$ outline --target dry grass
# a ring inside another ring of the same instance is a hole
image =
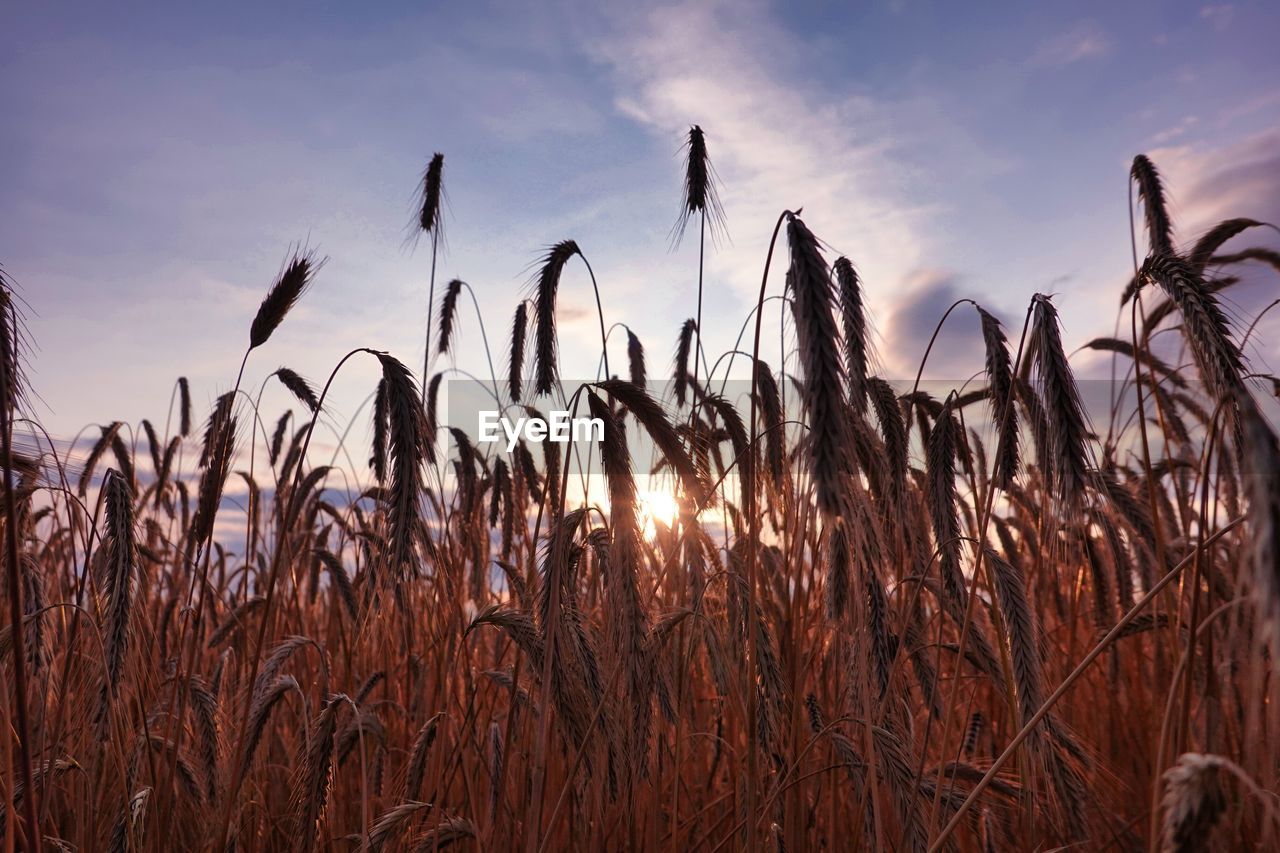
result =
[[[699,312],[679,329],[672,397],[651,397],[641,339],[626,326],[627,375],[584,387],[561,387],[555,304],[562,278],[576,287],[577,256],[591,275],[607,347],[601,291],[576,242],[550,247],[513,319],[503,402],[524,413],[575,399],[603,422],[601,506],[579,497],[577,458],[518,444],[510,457],[441,419],[441,373],[415,377],[396,356],[368,348],[346,355],[378,366],[368,449],[334,457],[369,461],[343,470],[316,462],[310,444],[326,395],[289,367],[261,374],[289,390],[300,414],[265,412],[238,385],[321,266],[310,253],[292,254],[254,319],[236,390],[217,398],[202,436],[192,438],[192,389],[179,379],[167,419],[100,426],[87,453],[60,453],[24,425],[24,333],[8,279],[0,282],[0,388],[5,542],[0,678],[4,686],[0,822],[6,851],[43,843],[79,850],[749,849],[997,850],[1275,848],[1279,716],[1272,661],[1280,649],[1280,453],[1236,329],[1219,301],[1237,263],[1277,261],[1269,249],[1221,250],[1261,222],[1228,219],[1179,255],[1156,167],[1141,156],[1131,171],[1151,253],[1121,295],[1124,335],[1087,344],[1115,361],[1125,389],[1103,423],[1086,411],[1052,300],[1032,297],[1024,327],[1009,330],[977,303],[985,363],[955,367],[978,383],[938,399],[877,374],[866,283],[795,214],[785,213],[786,282],[764,278],[760,301],[784,297],[796,337],[768,360],[798,366],[796,381],[772,371],[758,343],[742,354],[752,392],[726,397],[722,362],[700,353]],[[680,511],[646,535],[628,431],[646,436]],[[722,227],[705,135],[691,129],[681,219]],[[443,157],[435,155],[425,176],[414,228],[432,237],[432,280],[443,214]],[[458,280],[447,284],[428,356],[463,349]],[[246,502],[226,500],[243,483]]]

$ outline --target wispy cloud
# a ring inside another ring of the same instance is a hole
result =
[[[1216,30],[1220,32],[1230,27],[1235,15],[1235,7],[1231,4],[1210,4],[1201,8],[1199,15],[1201,19],[1206,21]]]
[[[882,353],[886,366],[896,378],[913,377],[938,324],[957,300],[975,295],[972,287],[964,287],[953,271],[935,268],[921,268],[910,273],[903,282],[903,294],[897,301],[884,329],[888,346]],[[980,324],[976,313],[970,306],[961,306],[947,318],[934,341],[923,377],[951,381],[958,389],[973,371],[981,369],[984,353]],[[983,305],[994,314],[1000,315],[991,305]]]
[[[1186,145],[1155,150],[1150,153],[1167,178],[1177,215],[1175,224],[1182,243],[1188,245],[1211,227],[1226,218],[1246,217],[1269,223],[1280,223],[1280,126],[1275,126],[1230,146]],[[1245,327],[1276,297],[1276,270],[1261,264],[1249,264],[1232,268],[1229,272],[1241,281],[1223,294],[1237,325]],[[1272,310],[1253,334],[1250,350],[1261,370],[1267,361],[1274,365],[1280,354],[1280,315]],[[1225,246],[1227,251],[1261,245],[1280,250],[1280,235],[1270,228],[1254,228],[1236,238]]]
[[[1166,175],[1178,207],[1182,239],[1189,239],[1224,218],[1245,216],[1271,222],[1280,222],[1280,125],[1253,135],[1237,144],[1226,146],[1186,145],[1156,149],[1149,153]]]
[[[615,34],[605,39],[597,56],[615,69],[618,108],[671,144],[673,149],[690,124],[699,123],[707,132],[712,156],[721,177],[732,245],[716,256],[713,267],[745,293],[758,283],[764,248],[780,210],[803,206],[806,221],[833,246],[853,257],[874,288],[914,266],[927,246],[923,224],[929,213],[928,202],[911,201],[906,187],[918,180],[897,149],[902,140],[901,118],[913,114],[913,105],[888,103],[867,92],[829,91],[815,84],[814,63],[823,61],[813,48],[775,23],[763,5],[707,2],[650,10],[620,19]],[[806,76],[790,72],[804,68]]]
[[[439,272],[476,285],[495,351],[540,247],[567,236],[579,240],[600,278],[606,320],[633,324],[658,363],[669,358],[680,321],[692,314],[696,240],[665,252],[680,193],[679,143],[690,123],[704,126],[721,179],[731,241],[709,253],[704,313],[708,352],[727,351],[754,301],[771,229],[781,209],[801,206],[814,232],[857,263],[884,335],[887,371],[913,367],[941,310],[958,294],[1014,307],[1031,282],[1067,268],[1080,274],[1063,316],[1087,328],[1114,268],[1127,269],[1122,160],[1140,140],[1166,148],[1156,161],[1169,173],[1187,236],[1219,214],[1280,218],[1259,203],[1280,197],[1269,182],[1265,145],[1214,152],[1190,144],[1267,126],[1276,101],[1260,84],[1272,59],[1225,44],[1245,32],[1243,3],[1228,38],[1154,66],[1120,62],[1121,16],[1102,15],[1049,33],[1011,15],[978,33],[976,16],[911,2],[908,16],[829,9],[821,15],[794,15],[776,0],[590,4],[559,0],[532,11],[483,0],[464,9],[420,15],[381,11],[356,31],[320,17],[299,22],[285,56],[258,15],[171,21],[193,37],[180,48],[157,32],[90,27],[74,33],[46,21],[39,38],[19,38],[0,92],[15,104],[0,140],[12,177],[5,183],[6,267],[25,284],[33,304],[32,333],[43,349],[34,366],[55,427],[72,430],[88,418],[164,409],[174,373],[185,373],[207,403],[236,364],[248,319],[290,241],[308,240],[332,258],[300,311],[272,345],[272,359],[314,374],[351,346],[375,345],[417,364],[426,312],[426,252],[402,249],[416,173],[434,149],[447,153],[451,242]],[[1072,117],[1067,135],[1057,122],[1078,75],[1043,69],[1109,67],[1105,85],[1120,94],[1141,81],[1211,71],[1225,56],[1255,98],[1225,113],[1219,93],[1208,103],[1189,88],[1170,105],[1136,96]],[[595,306],[584,269],[574,265],[560,301],[565,362],[591,374],[599,351]],[[334,411],[353,411],[373,380],[356,365],[338,378]],[[1015,46],[1012,61],[1043,73],[1007,74],[990,43]],[[487,374],[482,350],[469,346],[456,354],[458,367]],[[949,331],[940,352],[978,368],[981,354],[948,349]],[[781,293],[785,246],[776,253],[770,293]],[[1135,102],[1147,105],[1140,131],[1125,131]],[[1197,17],[1198,3],[1185,16],[1203,32],[1223,15]],[[779,302],[768,312],[775,367]],[[1193,113],[1202,121],[1185,131],[1178,121]],[[129,372],[127,392],[111,379]]]
[[[1111,51],[1112,39],[1096,22],[1086,21],[1043,42],[1031,58],[1031,65],[1039,67],[1059,67],[1071,65],[1081,61],[1102,57]]]
[[[1183,117],[1178,123],[1155,134],[1152,138],[1152,143],[1161,146],[1167,145],[1185,135],[1199,123],[1198,116],[1189,115]]]

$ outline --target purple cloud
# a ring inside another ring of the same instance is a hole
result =
[[[1097,23],[1088,20],[1043,42],[1031,59],[1031,65],[1045,67],[1060,67],[1103,56],[1109,52],[1112,44],[1111,39]]]
[[[1208,151],[1191,145],[1153,151],[1151,156],[1168,177],[1180,246],[1189,247],[1216,223],[1229,218],[1245,217],[1268,223],[1280,223],[1280,127],[1274,127],[1232,146]],[[1263,263],[1249,262],[1221,270],[1220,274],[1240,277],[1240,281],[1220,295],[1241,334],[1277,296],[1277,270]],[[1280,315],[1274,309],[1259,325],[1246,349],[1255,357],[1256,369],[1268,369],[1264,362],[1280,355],[1280,347],[1274,344],[1280,324]],[[1257,246],[1280,250],[1280,235],[1272,228],[1252,228],[1227,243],[1221,251],[1227,253]]]
[[[907,292],[892,309],[885,328],[883,356],[886,364],[900,380],[914,378],[937,325],[947,311],[958,299],[971,298],[971,291],[962,290],[955,272],[943,269],[919,269],[908,275],[901,288]],[[953,311],[934,342],[924,373],[925,378],[954,382],[957,388],[982,369],[984,362],[984,347],[978,315],[971,306],[961,305]],[[984,308],[1003,320],[1002,312],[988,304]]]

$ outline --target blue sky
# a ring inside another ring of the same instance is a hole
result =
[[[607,321],[629,323],[648,348],[651,374],[666,373],[680,323],[694,312],[695,241],[670,251],[667,238],[679,206],[681,134],[701,123],[721,178],[730,240],[709,255],[704,328],[709,352],[728,349],[750,307],[771,226],[781,208],[803,206],[809,227],[858,266],[867,284],[886,373],[911,376],[934,323],[954,298],[968,295],[1016,323],[1032,292],[1058,292],[1068,344],[1108,332],[1130,263],[1126,179],[1131,156],[1148,151],[1167,175],[1183,239],[1230,215],[1280,221],[1280,65],[1274,46],[1280,11],[1274,3],[980,4],[921,2],[778,4],[750,0],[662,5],[635,3],[293,4],[226,3],[197,10],[168,5],[34,3],[5,12],[0,92],[6,120],[0,124],[0,260],[28,303],[37,416],[63,436],[92,421],[162,419],[175,377],[189,376],[200,408],[233,383],[251,317],[292,243],[304,242],[330,257],[303,304],[250,364],[251,385],[282,363],[320,381],[351,347],[387,348],[416,369],[421,361],[428,251],[404,245],[418,176],[433,151],[445,153],[449,208],[441,280],[459,276],[475,287],[500,371],[510,317],[535,260],[547,243],[576,238],[601,279]],[[593,374],[597,333],[587,281],[577,267],[561,286],[561,332],[568,378]],[[965,377],[982,366],[969,316],[943,337],[931,374]],[[345,372],[335,387],[335,411],[351,414],[375,380],[371,363]],[[486,373],[473,312],[462,313],[458,366]],[[1266,304],[1275,286],[1264,279],[1233,296],[1240,318]],[[1258,360],[1275,359],[1275,323],[1260,327]]]

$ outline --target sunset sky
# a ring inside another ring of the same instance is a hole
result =
[[[781,209],[803,207],[805,221],[834,251],[850,256],[866,281],[886,374],[911,375],[936,320],[957,296],[973,296],[1017,327],[1031,293],[1057,292],[1069,348],[1110,330],[1131,263],[1126,178],[1132,155],[1146,151],[1167,176],[1181,240],[1230,215],[1280,222],[1280,5],[1176,3],[970,4],[894,0],[878,3],[771,4],[766,2],[469,4],[225,3],[194,10],[167,4],[23,4],[4,13],[0,83],[0,262],[28,304],[34,413],[65,438],[87,423],[163,417],[175,377],[190,377],[199,416],[234,380],[253,313],[291,245],[302,241],[329,258],[299,309],[250,363],[249,385],[283,363],[320,382],[348,349],[372,345],[420,368],[430,251],[405,245],[418,178],[432,151],[444,152],[449,203],[440,281],[460,276],[476,289],[499,371],[512,311],[544,246],[573,237],[600,277],[607,322],[628,322],[648,348],[651,374],[666,374],[680,323],[695,312],[696,238],[671,251],[668,236],[680,205],[681,141],[691,122],[703,126],[721,181],[729,238],[709,252],[705,329],[709,352],[728,350],[755,296],[770,229]],[[591,377],[599,344],[588,280],[575,266],[561,285],[565,377]],[[942,341],[933,374],[964,377],[982,368],[976,325],[967,314]],[[336,410],[351,413],[375,380],[372,362],[347,371],[336,387]],[[458,365],[487,373],[472,307],[461,313]],[[1249,318],[1275,295],[1274,277],[1229,299],[1238,318]],[[1260,369],[1280,357],[1274,321],[1251,353]]]

